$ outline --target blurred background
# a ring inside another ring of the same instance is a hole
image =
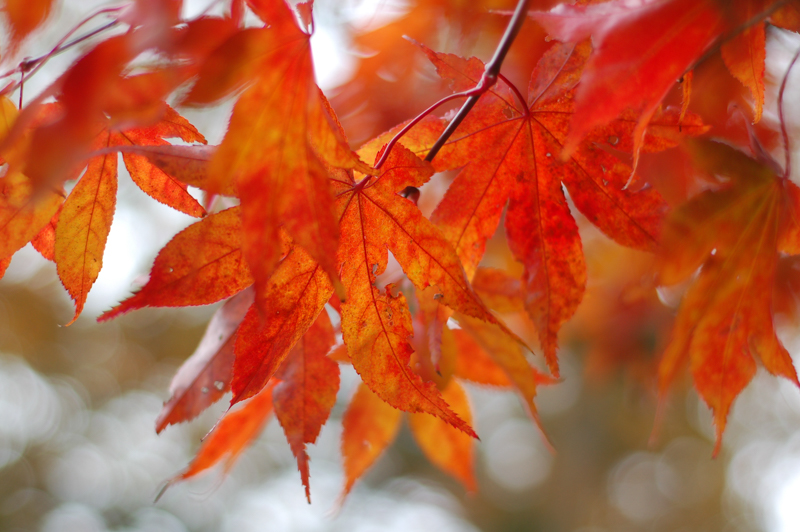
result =
[[[312,505],[307,505],[295,462],[275,419],[225,477],[221,467],[170,489],[157,503],[153,502],[163,483],[186,466],[227,404],[226,398],[191,423],[170,427],[157,437],[153,427],[173,374],[195,348],[216,306],[190,309],[142,309],[100,326],[93,320],[142,283],[158,250],[193,219],[152,201],[127,179],[122,165],[119,198],[102,271],[79,321],[64,328],[74,309],[50,264],[29,246],[17,253],[0,285],[0,531],[93,532],[98,531],[365,531],[369,530],[618,532],[623,531],[800,531],[800,392],[789,383],[760,373],[735,404],[720,456],[714,460],[711,417],[686,378],[668,399],[657,439],[648,444],[656,416],[654,371],[672,322],[681,291],[653,287],[650,256],[621,248],[580,220],[589,269],[589,291],[577,315],[561,335],[562,384],[542,388],[537,404],[556,453],[548,452],[513,392],[467,385],[476,419],[478,493],[466,494],[462,486],[427,462],[405,426],[395,442],[339,508],[343,478],[340,453],[341,417],[358,380],[351,367],[342,366],[342,387],[333,414],[310,452]],[[417,49],[401,37],[405,34],[436,49],[489,59],[508,18],[488,10],[512,9],[514,3],[501,0],[466,1],[316,0],[314,48],[320,84],[331,99],[354,146],[414,115],[448,92]],[[714,57],[696,73],[696,111],[717,121],[715,132],[728,130],[719,100],[748,102]],[[29,41],[23,55],[37,56],[102,2],[62,2],[46,27]],[[676,155],[643,159],[642,171],[674,204],[693,192]],[[526,24],[503,70],[521,89],[547,43],[536,25]],[[768,112],[788,59],[800,41],[770,29],[768,49]],[[211,109],[182,111],[214,144],[222,138],[230,103]],[[25,86],[26,98],[34,96],[78,56],[78,48],[55,59]],[[798,353],[795,299],[783,301],[779,332],[792,353]],[[515,268],[501,230],[488,247],[485,265]],[[419,206],[428,215],[452,177],[444,175],[423,188]],[[186,1],[186,17],[218,9],[213,1]],[[789,117],[796,117],[798,79],[794,75],[787,93]],[[522,334],[531,335],[523,316],[505,316]],[[790,132],[796,140],[796,119],[790,119]]]

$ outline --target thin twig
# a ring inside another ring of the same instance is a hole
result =
[[[380,159],[374,166],[378,170],[386,161],[390,152],[394,146],[411,128],[417,124],[441,105],[455,99],[472,96],[476,89],[452,94],[441,99],[429,107],[413,119],[400,130],[387,144]]]
[[[477,86],[473,90],[474,94],[469,97],[433,146],[425,158],[426,161],[432,161],[436,155],[475,105],[482,94],[488,91],[496,82],[503,62],[513,42],[520,30],[527,14],[529,0],[519,0],[513,15],[499,44],[492,59],[487,64],[483,75]]]
[[[77,30],[90,21],[98,16],[119,11],[125,7],[115,7],[102,9],[87,17],[75,26],[60,39],[50,52],[36,58],[24,60],[15,68],[7,71],[0,75],[0,79],[10,76],[17,73],[21,74],[20,81],[6,88],[5,92],[11,92],[21,87],[26,78],[32,77],[48,60],[114,26],[120,22],[116,19],[65,44],[65,43]]]
[[[784,145],[785,157],[785,162],[783,176],[784,178],[788,178],[791,172],[791,149],[784,116],[783,98],[789,75],[793,67],[800,56],[800,48],[797,49],[788,67],[784,76],[779,90],[778,99],[778,110],[782,136]]]

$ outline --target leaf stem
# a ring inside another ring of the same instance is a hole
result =
[[[402,128],[387,144],[380,159],[374,166],[377,170],[383,165],[387,159],[389,154],[394,146],[412,127],[416,125],[428,115],[441,105],[452,100],[472,95],[473,90],[456,93],[452,94],[441,99],[429,107],[424,111],[418,115]]]
[[[127,6],[120,7],[104,8],[85,18],[64,35],[57,43],[50,52],[33,59],[28,59],[21,61],[17,67],[0,74],[0,79],[10,76],[17,73],[21,73],[21,78],[19,82],[8,86],[4,89],[4,93],[12,92],[23,85],[25,80],[33,75],[51,58],[89,39],[106,30],[111,28],[120,22],[116,19],[66,43],[65,42],[81,27],[96,17],[106,14],[120,11]],[[22,99],[20,94],[20,109],[22,106]]]
[[[800,48],[797,49],[788,67],[784,76],[779,90],[778,99],[778,111],[782,137],[784,146],[785,158],[783,177],[788,178],[791,173],[791,152],[784,114],[783,98],[789,75],[796,62],[800,56]]]
[[[391,151],[397,142],[414,126],[441,105],[455,99],[466,97],[467,100],[426,156],[425,161],[431,161],[470,111],[481,95],[487,92],[496,83],[498,78],[502,79],[515,93],[521,102],[526,113],[528,112],[527,105],[519,90],[506,78],[499,72],[503,61],[510,47],[520,30],[525,16],[529,0],[520,0],[503,37],[491,60],[486,66],[483,76],[476,86],[472,89],[447,96],[436,102],[414,118],[399,131],[387,144],[380,158],[374,166],[378,170],[386,161]]]
[[[498,73],[498,78],[502,80],[515,94],[518,99],[522,105],[524,115],[528,116],[530,113],[527,102],[517,87],[513,83],[500,73]]]
[[[483,76],[467,100],[433,146],[425,158],[426,161],[432,161],[436,155],[461,123],[466,117],[477,102],[480,96],[496,83],[503,62],[512,44],[519,32],[526,17],[529,0],[519,0],[515,10],[503,36],[491,60],[487,63]]]

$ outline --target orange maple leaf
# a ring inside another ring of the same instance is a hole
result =
[[[477,489],[473,466],[475,453],[475,441],[467,435],[436,418],[425,414],[409,414],[409,424],[412,434],[425,455],[433,464],[454,477],[462,483],[468,492],[474,493]],[[451,379],[447,385],[442,391],[442,396],[454,411],[470,426],[473,422],[471,409],[466,392],[457,380]]]
[[[469,276],[473,275],[485,250],[486,242],[496,230],[507,201],[506,230],[513,255],[526,266],[523,278],[525,305],[537,328],[549,368],[557,376],[557,333],[562,324],[571,317],[583,297],[586,273],[580,238],[561,184],[565,185],[576,207],[604,233],[621,244],[643,250],[654,250],[666,204],[658,193],[644,184],[626,188],[632,169],[611,152],[632,150],[636,118],[626,113],[606,127],[592,132],[563,164],[558,160],[566,140],[570,119],[575,112],[574,91],[592,47],[586,42],[574,46],[557,44],[545,53],[531,76],[528,102],[522,107],[514,100],[523,98],[504,86],[496,86],[482,98],[433,162],[438,171],[467,165],[448,190],[431,218],[454,245]],[[680,134],[699,134],[707,129],[697,117],[688,115],[682,124],[675,110],[660,112],[649,123],[644,149],[652,152],[674,146]],[[455,90],[476,85],[483,72],[483,65],[475,58],[469,60],[424,49],[442,76],[450,80]]]
[[[322,311],[332,295],[334,290],[327,274],[302,247],[294,245],[262,289],[263,302],[260,311],[257,304],[250,308],[242,323],[236,341],[233,379],[231,387],[233,393],[232,404],[252,396],[260,391],[275,374],[284,362],[294,346],[306,333]]]
[[[41,195],[37,193],[33,182],[17,170],[9,167],[0,178],[0,260],[4,261],[3,273],[10,262],[11,256],[39,233],[51,220],[63,203],[62,195],[53,191],[48,191]],[[14,127],[19,114],[13,103],[7,97],[0,97],[0,144],[2,144]],[[9,153],[3,153],[7,157]]]
[[[276,415],[284,431],[292,451],[297,461],[308,502],[311,502],[310,493],[308,457],[305,445],[315,442],[333,407],[339,387],[339,371],[338,364],[326,356],[335,341],[334,331],[327,313],[323,311],[290,353],[275,377],[281,381],[273,390],[273,403]]]
[[[171,479],[162,490],[158,497],[170,486],[179,481],[190,478],[211,467],[227,457],[225,464],[226,474],[234,464],[239,456],[256,437],[260,434],[273,411],[273,401],[272,394],[274,385],[278,382],[272,382],[238,409],[228,411],[219,421],[205,438],[199,451],[187,469],[182,473]]]
[[[659,367],[659,390],[662,400],[681,367],[688,360],[698,393],[713,410],[717,439],[714,454],[719,451],[728,413],[734,400],[754,376],[758,359],[771,374],[783,376],[800,385],[790,355],[774,332],[772,298],[779,252],[800,253],[800,189],[784,176],[775,175],[774,165],[759,162],[724,144],[708,141],[693,141],[688,145],[700,167],[731,180],[722,189],[703,192],[673,212],[665,226],[660,251],[660,282],[672,285],[687,278],[702,266],[699,274],[684,297],[672,334]]]
[[[596,48],[588,62],[576,94],[575,113],[565,145],[565,152],[569,155],[592,129],[608,123],[626,109],[633,109],[639,116],[634,133],[634,168],[650,120],[671,88],[720,38],[737,36],[723,46],[723,57],[730,70],[754,94],[757,119],[763,102],[763,24],[750,26],[758,15],[766,15],[780,0],[737,0],[733,2],[720,2],[716,0],[680,0],[629,2],[621,0],[606,2],[580,2],[575,5],[562,4],[547,12],[532,12],[531,16],[556,38],[565,42],[578,42],[590,36]]]
[[[262,296],[268,279],[276,267],[281,254],[276,244],[281,225],[338,284],[335,260],[339,237],[325,163],[337,167],[370,170],[349,148],[330,107],[315,83],[310,48],[310,36],[299,28],[289,7],[282,1],[252,1],[248,4],[269,27],[244,30],[235,34],[213,54],[185,102],[189,104],[208,103],[243,85],[251,84],[239,98],[234,108],[227,134],[210,162],[211,190],[216,193],[235,187],[241,199],[244,253],[255,279],[257,305],[263,309],[266,304]]]
[[[10,47],[12,51],[16,50],[22,40],[46,20],[52,8],[53,0],[5,0],[2,10],[5,14],[11,27],[11,38]]]
[[[95,151],[106,150],[103,154],[90,159],[86,170],[68,196],[59,215],[55,230],[54,255],[59,277],[75,303],[76,311],[71,323],[80,315],[89,292],[102,267],[102,260],[116,205],[118,166],[118,156],[112,149],[118,146],[147,145],[163,145],[168,143],[162,137],[178,137],[189,142],[205,140],[199,132],[173,109],[166,107],[163,118],[154,125],[139,127],[118,131],[103,127],[91,146]],[[140,155],[124,152],[123,159],[134,182],[151,197],[187,214],[199,217],[206,212],[188,192],[185,185],[166,174]]]
[[[208,325],[202,339],[192,355],[183,363],[170,384],[170,398],[164,405],[156,421],[156,432],[160,432],[169,425],[193,419],[209,406],[221,398],[230,387],[234,357],[235,334],[248,309],[252,306],[254,294],[251,287],[235,295],[217,310]]]
[[[202,305],[217,302],[233,295],[252,284],[252,278],[242,256],[241,243],[241,224],[238,206],[211,215],[181,231],[160,251],[154,262],[147,284],[138,292],[99,317],[97,321],[105,321],[132,310],[145,307],[169,307]]]
[[[344,462],[345,482],[343,497],[350,491],[355,483],[393,441],[400,427],[402,412],[394,408],[372,392],[366,384],[360,383],[342,419],[343,429],[341,449]]]
[[[344,459],[345,481],[342,499],[350,492],[354,484],[371,466],[394,440],[402,423],[402,412],[392,407],[381,399],[362,382],[352,398],[343,417],[342,454]],[[423,453],[432,463],[461,482],[468,491],[475,492],[476,486],[473,469],[475,440],[441,419],[423,413],[409,414],[409,426]],[[458,415],[471,424],[472,414],[467,396],[462,386],[456,380],[450,380],[441,393]]]
[[[385,271],[388,259],[387,249],[391,251],[411,281],[421,290],[430,285],[436,285],[440,302],[465,313],[499,324],[471,288],[455,252],[440,231],[409,201],[397,194],[408,186],[420,186],[433,174],[433,169],[401,145],[396,145],[377,177],[369,176],[357,183],[351,178],[333,182],[341,215],[342,240],[339,255],[347,298],[342,305],[343,333],[353,365],[364,381],[376,394],[397,408],[411,412],[426,412],[440,417],[471,434],[472,430],[450,412],[432,383],[424,383],[408,366],[412,350],[407,340],[413,333],[410,315],[403,294],[393,295],[388,287],[383,295],[374,284],[376,277]]]

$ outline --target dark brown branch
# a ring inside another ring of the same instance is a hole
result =
[[[477,102],[481,95],[489,90],[496,82],[503,62],[512,44],[520,30],[527,14],[529,0],[519,0],[511,19],[493,57],[486,65],[485,71],[479,83],[471,92],[473,93],[466,101],[428,153],[424,160],[432,161],[436,155],[452,135],[457,128],[466,117]]]

